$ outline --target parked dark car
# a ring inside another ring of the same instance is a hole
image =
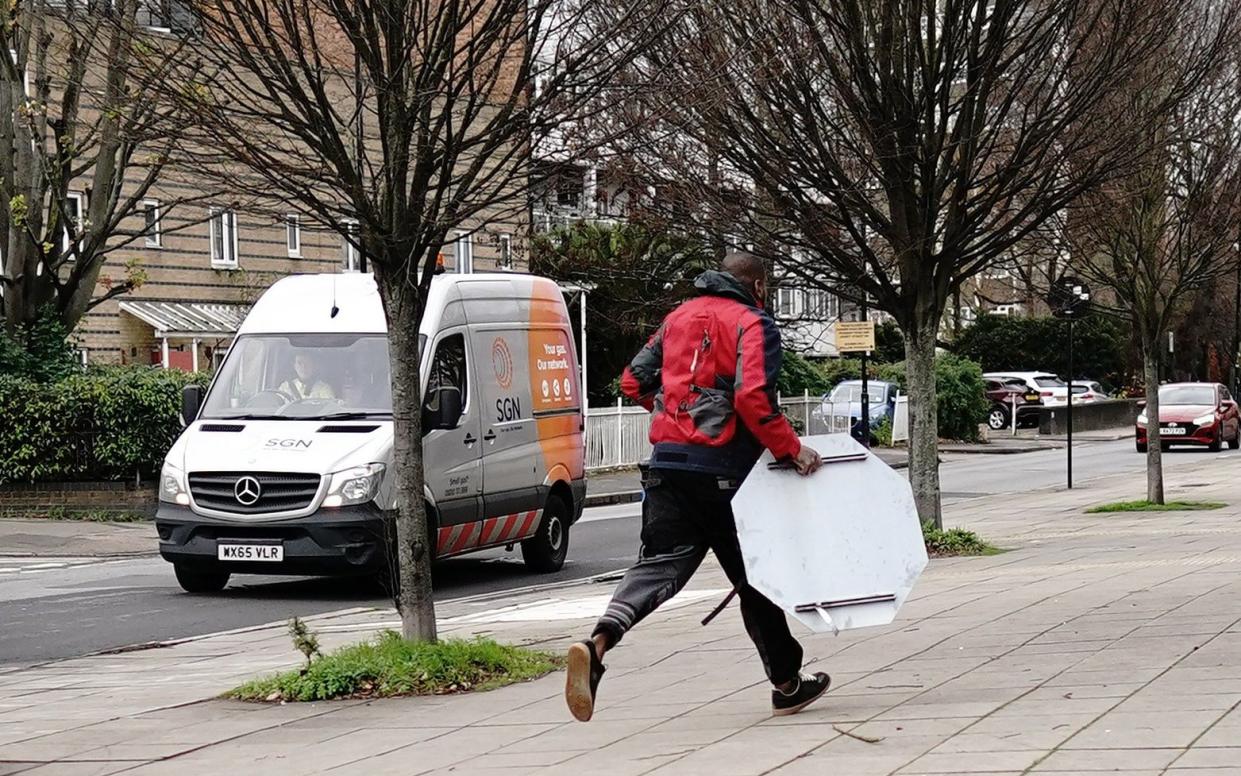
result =
[[[987,418],[987,424],[991,430],[998,431],[1010,427],[1012,413],[1015,405],[1019,427],[1036,425],[1038,421],[1038,410],[1042,405],[1042,399],[1038,392],[1029,388],[1024,380],[1018,379],[985,378],[985,395],[991,402]]]
[[[1225,441],[1231,450],[1241,448],[1241,416],[1237,403],[1224,385],[1211,383],[1170,383],[1159,388],[1159,432],[1161,444],[1165,450],[1174,444],[1206,446],[1213,451],[1219,451]],[[1141,412],[1137,417],[1135,432],[1136,448],[1138,452],[1146,452],[1148,445],[1148,419],[1144,402],[1140,402]]]

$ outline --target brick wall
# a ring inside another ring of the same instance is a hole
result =
[[[154,515],[157,502],[154,483],[137,486],[133,483],[99,482],[63,483],[9,484],[0,486],[0,518],[41,518],[56,510],[135,512]]]

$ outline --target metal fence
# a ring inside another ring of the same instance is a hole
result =
[[[652,448],[649,440],[650,414],[641,407],[625,406],[619,402],[615,407],[589,407],[585,435],[587,469],[593,470],[632,466],[649,457]],[[832,433],[848,433],[850,422],[847,405],[837,409],[829,402],[805,395],[801,397],[779,397],[779,404],[800,435],[810,435]]]
[[[614,407],[592,407],[588,410],[585,436],[587,469],[603,469],[635,465],[650,455],[652,447],[649,441],[650,415],[643,407],[623,406],[619,401]]]

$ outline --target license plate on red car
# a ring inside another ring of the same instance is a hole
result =
[[[1040,395],[1037,393],[1027,393],[1024,398],[1028,402],[1038,402],[1040,399]]]
[[[1181,427],[1164,426],[1160,428],[1160,435],[1185,435],[1188,433],[1188,429]]]

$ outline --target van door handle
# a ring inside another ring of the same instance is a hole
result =
[[[477,439],[472,436],[468,431],[467,435],[464,440],[464,444],[471,445],[477,442]]]
[[[495,440],[497,436],[494,430],[489,430],[487,434],[483,438],[484,442],[485,441],[491,442]]]

